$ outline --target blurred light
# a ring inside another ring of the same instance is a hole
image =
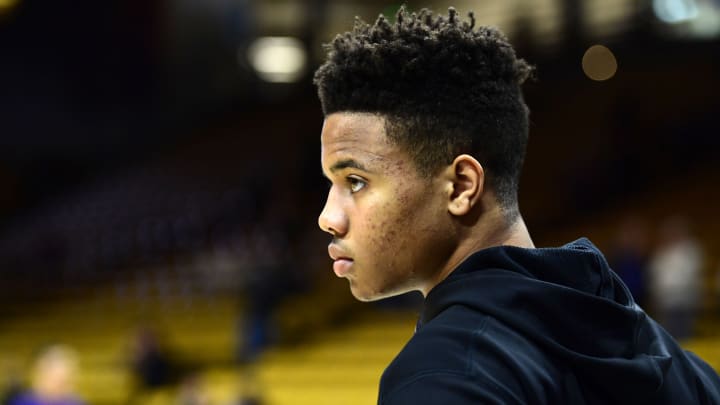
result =
[[[718,2],[718,7],[708,1],[704,3],[698,4],[698,10],[699,16],[688,23],[690,26],[689,28],[693,36],[703,38],[712,38],[720,35],[720,2]]]
[[[582,59],[582,67],[585,74],[591,79],[597,81],[602,81],[607,80],[613,77],[617,70],[617,61],[611,50],[604,46],[600,45],[594,45],[586,51]]]
[[[248,49],[248,57],[251,64],[258,74],[262,79],[269,82],[284,83],[293,82],[299,80],[305,71],[307,60],[306,50],[303,43],[298,39],[290,37],[262,37],[254,41]]]
[[[688,31],[691,36],[701,38],[712,38],[720,35],[720,1],[706,0],[697,0],[697,17],[688,22]]]
[[[653,9],[656,15],[661,21],[672,24],[678,23],[694,19],[698,16],[698,8],[695,0],[653,0]]]
[[[18,1],[19,0],[0,0],[0,13],[1,13],[10,9],[16,5]]]

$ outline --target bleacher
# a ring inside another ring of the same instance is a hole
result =
[[[154,323],[179,364],[195,364],[212,404],[228,404],[242,393],[257,392],[270,404],[333,404],[341,397],[346,404],[372,403],[376,394],[377,382],[384,367],[413,332],[414,314],[405,312],[373,313],[353,317],[353,321],[334,328],[327,326],[338,321],[311,319],[305,327],[320,328],[320,322],[326,322],[321,333],[314,333],[307,339],[271,349],[252,365],[238,366],[234,361],[237,323],[241,315],[239,301],[230,297],[174,297],[122,300],[109,291],[99,291],[87,296],[65,300],[5,321],[0,330],[0,373],[7,377],[13,370],[25,372],[34,351],[42,345],[51,342],[61,342],[76,348],[80,358],[77,390],[89,404],[125,404],[135,384],[129,366],[130,346],[135,329],[141,324]],[[143,393],[137,403],[152,404],[173,404],[178,394],[175,386]],[[289,305],[311,304],[312,298],[301,298]],[[321,308],[315,306],[304,309],[309,312],[328,313]],[[299,325],[287,317],[288,327],[300,331]]]
[[[80,370],[77,383],[80,394],[90,404],[125,404],[133,387],[133,381],[127,364],[129,345],[133,331],[140,320],[155,319],[162,326],[167,344],[182,361],[199,365],[202,384],[212,404],[229,404],[241,394],[255,393],[262,397],[265,403],[277,405],[329,404],[373,404],[376,398],[378,380],[384,368],[413,333],[416,315],[409,311],[371,309],[355,314],[349,322],[329,322],[318,332],[299,342],[277,346],[264,353],[254,365],[237,366],[233,361],[235,324],[239,315],[239,303],[231,298],[194,297],[191,303],[184,296],[169,300],[120,301],[113,295],[99,291],[93,295],[52,305],[41,312],[30,313],[3,323],[0,335],[0,355],[6,368],[12,364],[19,370],[38,346],[49,341],[60,341],[73,346],[80,354]],[[720,343],[717,335],[703,337],[683,343],[720,370]],[[175,403],[178,392],[176,386],[144,393],[136,403],[158,405]],[[304,309],[324,312],[316,306]]]

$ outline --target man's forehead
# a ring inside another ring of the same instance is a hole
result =
[[[326,117],[321,136],[321,141],[323,160],[330,157],[333,161],[350,160],[374,161],[386,158],[392,151],[392,145],[387,141],[384,129],[384,121],[378,116],[365,113],[335,113]],[[334,163],[324,162],[332,165]]]
[[[380,115],[368,113],[355,113],[341,112],[328,115],[325,120],[321,137],[321,165],[326,175],[348,168],[356,168],[372,174],[388,174],[392,173],[405,175],[410,166],[414,166],[410,155],[403,147],[387,138],[385,127],[385,119]]]
[[[353,112],[337,112],[327,116],[325,119],[321,136],[321,142],[325,143],[340,142],[356,142],[385,141],[385,134],[384,119],[376,114]]]

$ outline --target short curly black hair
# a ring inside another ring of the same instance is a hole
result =
[[[469,21],[459,21],[456,10],[450,8],[447,16],[435,16],[427,8],[412,14],[403,7],[397,13],[395,22],[391,23],[381,14],[372,26],[357,18],[353,31],[337,36],[326,48],[328,52],[327,60],[316,72],[314,77],[325,116],[338,112],[373,112],[384,118],[387,137],[408,150],[422,175],[431,175],[462,153],[473,154],[485,168],[488,184],[495,192],[503,208],[513,217],[517,214],[517,188],[528,137],[528,109],[523,99],[520,86],[532,74],[532,68],[523,60],[517,58],[514,50],[502,33],[491,27],[475,27],[475,16],[469,12]]]

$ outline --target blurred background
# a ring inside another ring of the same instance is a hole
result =
[[[323,118],[311,77],[325,55],[321,45],[351,28],[355,15],[372,22],[379,13],[394,15],[401,3],[376,0],[125,0],[54,2],[34,0],[0,0],[0,394],[9,405],[18,392],[32,391],[46,397],[73,397],[69,404],[375,404],[378,376],[412,333],[421,296],[409,295],[373,304],[355,303],[344,280],[334,277],[325,247],[330,240],[315,225],[327,189],[319,167],[319,136]],[[519,54],[537,67],[537,80],[524,86],[533,122],[520,195],[522,212],[538,246],[556,246],[586,235],[600,247],[642,305],[689,348],[720,368],[720,218],[715,211],[720,202],[720,0],[460,0],[454,1],[407,1],[411,11],[427,6],[440,13],[455,5],[462,15],[473,9],[480,24],[498,26],[509,36]]]

